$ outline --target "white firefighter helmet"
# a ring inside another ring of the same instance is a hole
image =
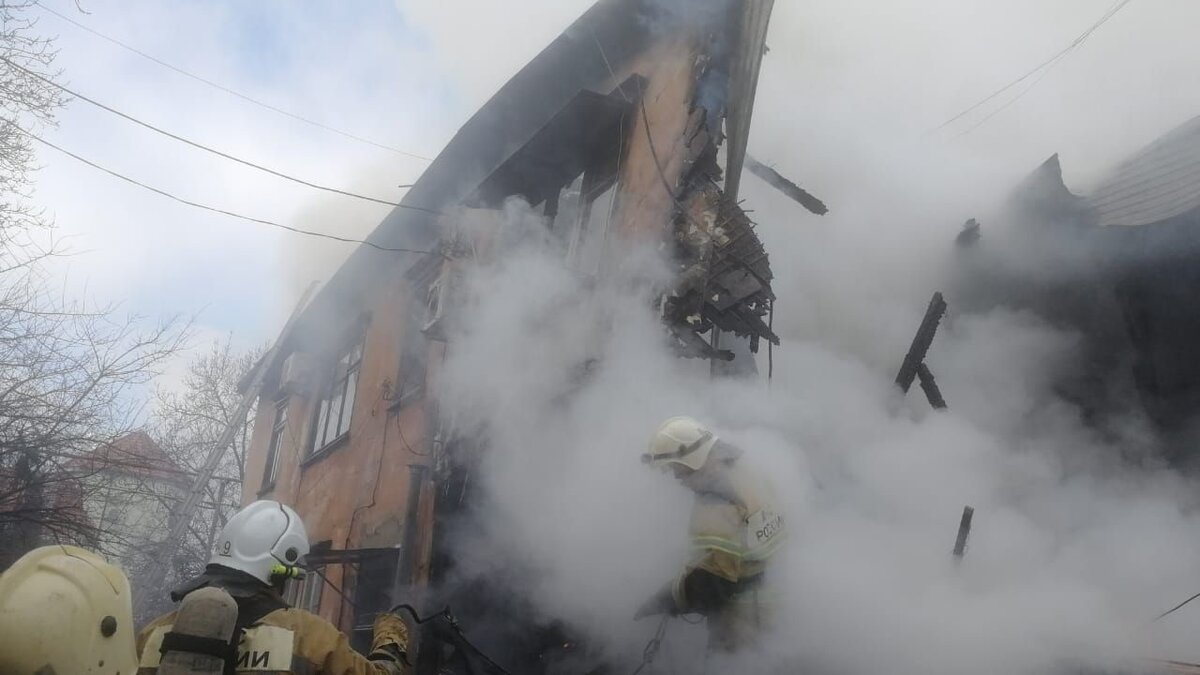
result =
[[[667,469],[671,465],[678,465],[693,470],[699,470],[706,462],[718,440],[717,436],[695,419],[688,417],[672,417],[664,422],[653,436],[643,457],[643,462],[660,469]]]
[[[121,571],[94,553],[72,546],[55,545],[36,549],[26,554],[0,576],[0,673],[29,674],[35,673],[132,675],[138,671],[129,582]]]
[[[293,509],[277,501],[259,500],[248,505],[232,517],[223,528],[210,562],[245,572],[266,583],[270,583],[272,576],[302,576],[302,560],[309,552],[310,545],[303,522]]]

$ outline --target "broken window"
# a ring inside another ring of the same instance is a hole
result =
[[[354,619],[351,631],[351,646],[363,653],[367,653],[370,649],[373,632],[373,623],[376,616],[389,610],[392,602],[392,589],[396,578],[398,563],[398,556],[394,554],[364,556],[356,567],[354,577],[353,605]]]
[[[397,600],[393,593],[397,578],[400,548],[396,547],[332,550],[326,542],[317,543],[304,559],[309,570],[318,570],[328,576],[332,567],[339,566],[342,572],[340,586],[330,585],[340,601],[340,608],[337,613],[339,627],[350,636],[351,645],[362,653],[368,652],[371,644],[373,619],[380,613],[386,612]],[[298,602],[303,600],[306,586],[297,585],[287,600]],[[314,571],[304,580],[315,579],[318,584],[325,583]]]
[[[581,216],[576,236],[568,253],[569,258],[577,269],[586,274],[596,274],[605,251],[611,219],[615,211],[617,190],[617,178],[615,172],[606,176],[602,175],[594,177],[594,183],[585,195],[585,207]]]
[[[422,313],[411,313],[402,331],[399,362],[395,388],[393,395],[395,404],[402,407],[423,394],[426,381],[428,361],[428,339],[421,329],[425,322]]]
[[[284,398],[276,403],[274,420],[268,448],[262,485],[262,490],[265,491],[273,487],[278,473],[279,457],[281,449],[287,429],[287,420],[288,399]]]
[[[328,376],[316,409],[316,423],[314,428],[311,454],[315,454],[342,438],[349,432],[363,351],[363,338],[359,336],[341,352]]]
[[[509,197],[520,197],[541,210],[561,246],[569,264],[583,274],[597,274],[608,237],[608,227],[616,206],[618,168],[630,123],[630,103],[618,94],[605,95],[589,91],[581,91],[522,147],[515,152],[487,179],[467,201],[468,205],[497,208]]]
[[[585,171],[559,193],[550,228],[558,236],[569,264],[582,273],[592,275],[597,274],[604,251],[611,219],[616,207],[618,150],[622,139],[615,137],[611,145],[603,145],[591,159]]]

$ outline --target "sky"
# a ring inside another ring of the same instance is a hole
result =
[[[972,132],[958,136],[979,118],[930,134],[942,122],[1065,47],[1111,6],[1098,0],[984,2],[980,0],[792,0],[776,3],[750,151],[817,193],[847,218],[862,200],[928,201],[961,204],[964,218],[997,202],[1014,183],[1052,153],[1061,152],[1068,185],[1085,192],[1115,161],[1200,111],[1200,90],[1187,84],[1200,58],[1200,47],[1188,32],[1200,17],[1197,4],[1163,0],[1133,1],[1017,101]],[[590,4],[585,0],[408,0],[305,3],[81,0],[42,0],[80,23],[179,67],[277,107],[413,154],[432,158],[474,110]],[[310,239],[187,207],[99,173],[49,149],[42,149],[36,197],[76,253],[60,266],[67,291],[147,317],[193,315],[200,336],[232,335],[241,344],[259,344],[272,338],[306,284],[326,278],[353,246]],[[314,182],[397,200],[426,162],[346,138],[272,112],[187,78],[35,8],[46,34],[56,35],[63,83],[90,97],[181,135]],[[76,101],[67,106],[49,139],[96,162],[181,196],[251,216],[351,236],[365,236],[385,214],[388,207],[310,190],[197,151]],[[936,166],[959,182],[915,194],[913,163]]]

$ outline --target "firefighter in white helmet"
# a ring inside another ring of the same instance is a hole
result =
[[[223,529],[206,572],[171,594],[176,602],[199,588],[218,587],[228,592],[238,603],[238,616],[234,642],[239,646],[232,656],[236,672],[255,672],[363,675],[370,674],[393,675],[410,671],[407,659],[408,637],[406,624],[394,614],[381,614],[375,619],[372,649],[368,658],[350,648],[347,637],[327,621],[307,611],[290,608],[281,596],[285,581],[304,577],[303,562],[310,548],[303,522],[291,508],[275,501],[263,500],[250,504],[232,517]],[[174,616],[172,612],[148,624],[137,638],[141,675],[156,673],[165,638],[169,645]]]
[[[32,675],[46,673],[61,675],[103,674],[108,675],[135,675],[137,668],[129,583],[121,571],[94,553],[72,546],[57,545],[35,549],[22,557],[0,576],[0,673],[7,675]]]
[[[787,537],[782,516],[777,510],[769,486],[739,461],[743,451],[723,441],[697,421],[688,417],[674,417],[664,422],[652,438],[642,459],[645,464],[670,472],[695,494],[689,529],[692,556],[678,576],[638,610],[635,618],[664,613],[674,614],[697,613],[707,617],[711,649],[732,652],[752,642],[770,617],[770,603],[763,589],[763,580],[771,558]]]

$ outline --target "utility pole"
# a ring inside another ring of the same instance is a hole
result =
[[[214,475],[227,448],[232,445],[250,410],[257,400],[267,373],[278,357],[282,347],[315,289],[316,283],[310,285],[303,295],[274,343],[256,367],[239,403],[230,417],[228,423],[210,450],[185,498],[171,512],[168,535],[157,547],[146,575],[134,589],[133,605],[136,611],[146,605],[150,591],[160,588],[167,576],[167,568],[171,563],[198,507],[208,484]]]

